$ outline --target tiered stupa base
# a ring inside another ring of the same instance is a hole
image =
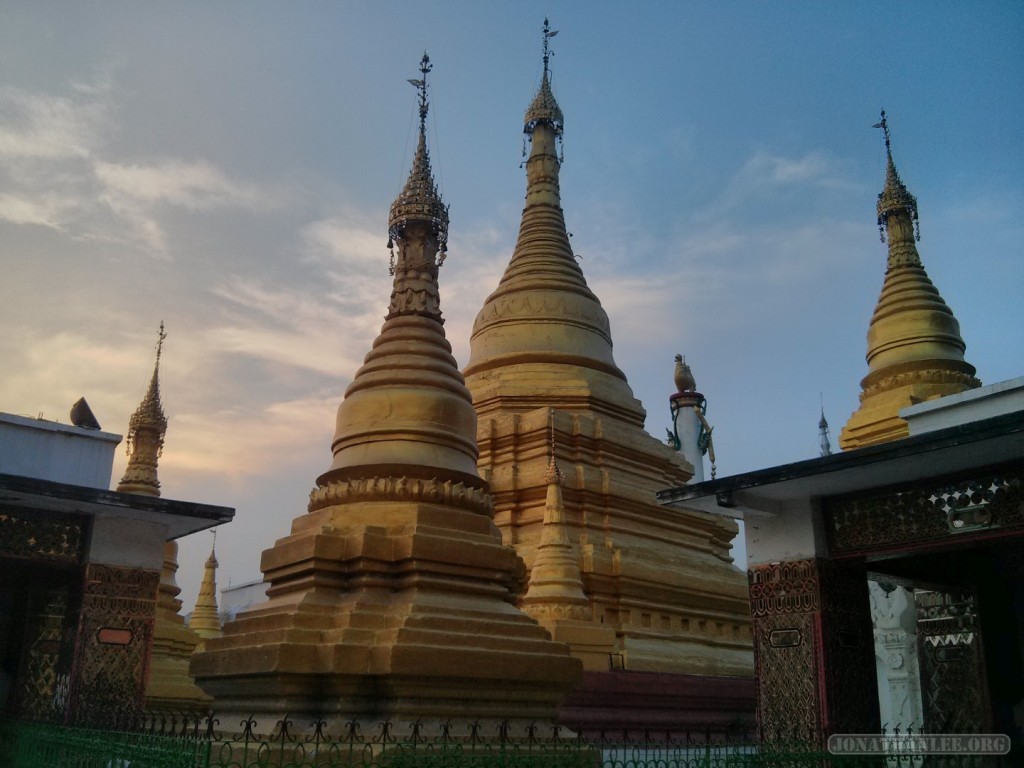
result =
[[[199,683],[214,697],[221,716],[258,714],[268,720],[288,713],[298,722],[302,716],[410,721],[421,719],[553,720],[558,705],[580,676],[580,662],[570,657],[567,646],[551,641],[544,629],[508,601],[510,580],[522,575],[514,551],[501,545],[499,536],[488,516],[439,504],[411,502],[357,502],[313,512],[295,521],[292,534],[264,553],[263,569],[271,585],[268,602],[244,613],[225,627],[224,637],[208,641],[205,652],[196,656],[192,668]]]
[[[980,381],[973,376],[974,368],[963,361],[940,360],[894,366],[895,370],[882,370],[880,375],[869,375],[862,383],[861,406],[852,415],[840,434],[840,445],[843,450],[851,450],[907,437],[910,433],[908,423],[898,416],[899,411],[914,404],[962,392],[980,385]]]
[[[578,549],[583,590],[590,604],[586,622],[595,630],[588,635],[567,622],[556,638],[568,642],[587,670],[623,669],[637,671],[750,677],[753,673],[747,578],[733,565],[727,552],[737,529],[734,522],[691,510],[670,508],[656,504],[655,491],[670,486],[672,473],[680,471],[670,460],[680,456],[638,428],[631,429],[614,418],[554,411],[556,458],[565,478],[562,485],[567,532]],[[538,554],[544,521],[547,457],[550,443],[549,408],[538,408],[527,413],[480,417],[481,471],[491,484],[497,526],[532,570]],[[594,654],[606,653],[602,662]]]

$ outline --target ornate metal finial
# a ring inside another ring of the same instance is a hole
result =
[[[162,452],[163,438],[167,428],[167,419],[162,408],[159,386],[159,366],[163,342],[167,337],[163,321],[161,321],[158,334],[158,341],[156,349],[156,359],[149,387],[142,401],[130,419],[128,436],[126,442],[126,450],[130,456],[140,429],[149,429],[154,433],[157,445],[157,458]]]
[[[887,154],[891,159],[891,138],[887,123],[886,114],[884,109],[881,110],[881,121],[872,127],[883,129],[884,139]]]
[[[429,106],[427,98],[427,75],[432,69],[427,51],[425,51],[421,60],[420,67],[420,71],[423,76],[419,79],[409,79],[408,82],[417,88],[419,95],[419,105],[420,133],[425,135],[425,127]]]
[[[426,143],[426,119],[429,109],[427,94],[427,75],[432,69],[429,57],[425,51],[420,63],[421,78],[407,80],[417,88],[420,121],[418,145],[409,177],[403,189],[393,203],[390,210],[387,248],[391,251],[389,272],[393,275],[396,269],[394,249],[395,241],[403,239],[406,223],[412,220],[427,221],[437,227],[438,247],[434,265],[439,266],[447,256],[447,240],[449,219],[448,207],[444,204],[433,180]]]
[[[550,72],[549,65],[550,59],[554,54],[550,49],[549,40],[559,32],[550,30],[549,21],[545,18],[543,29],[543,73],[541,85],[535,97],[526,112],[524,123],[524,133],[531,136],[536,126],[541,123],[549,124],[554,130],[557,137],[561,139],[563,127],[563,114],[554,98],[550,85]]]
[[[162,345],[167,336],[165,329],[164,323],[161,319],[158,335],[158,341],[156,351],[156,365],[158,368],[162,351]]]
[[[543,28],[543,60],[544,74],[547,75],[549,70],[549,63],[550,57],[554,55],[554,52],[550,50],[549,43],[550,39],[558,34],[557,30],[551,32],[548,19],[545,16]]]
[[[881,112],[881,120],[872,127],[883,129],[884,139],[887,157],[887,167],[885,187],[878,197],[877,207],[879,232],[881,241],[885,242],[886,224],[891,216],[898,213],[907,213],[913,225],[914,238],[920,241],[920,234],[917,203],[916,199],[907,189],[900,177],[894,163],[891,148],[891,137],[884,108]]]

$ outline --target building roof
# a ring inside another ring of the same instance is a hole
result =
[[[1024,411],[1018,411],[859,449],[660,491],[656,496],[662,504],[685,507],[739,519],[752,515],[777,515],[795,500],[831,497],[916,482],[1024,460]]]
[[[118,492],[16,475],[0,474],[0,504],[8,504],[24,509],[46,512],[94,516],[128,517],[167,525],[169,539],[175,539],[231,521],[235,512],[234,508],[191,502],[171,500],[153,496]]]

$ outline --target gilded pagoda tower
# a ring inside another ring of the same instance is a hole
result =
[[[317,479],[306,513],[294,520],[290,534],[263,553],[262,565],[269,601],[240,614],[194,658],[192,668],[200,684],[213,695],[218,712],[415,719],[471,716],[482,719],[550,719],[580,674],[580,663],[513,603],[523,579],[523,565],[513,549],[504,545],[492,520],[493,498],[477,469],[476,418],[471,399],[443,331],[437,277],[447,249],[448,211],[433,182],[425,134],[428,57],[424,55],[418,80],[420,120],[418,146],[407,183],[390,209],[389,231],[394,282],[385,322],[338,409],[331,467]]]
[[[655,491],[687,482],[693,469],[683,456],[645,432],[645,411],[614,360],[609,318],[589,286],[572,251],[561,206],[559,180],[564,118],[552,92],[549,41],[554,34],[544,22],[543,79],[525,115],[524,130],[530,144],[526,167],[526,197],[517,243],[501,280],[476,317],[465,376],[478,418],[479,467],[494,494],[494,518],[506,542],[514,546],[531,570],[548,561],[555,550],[564,558],[568,551],[551,549],[552,530],[571,544],[579,565],[586,608],[572,610],[592,631],[567,640],[589,670],[608,670],[610,666],[643,671],[750,676],[752,665],[745,575],[733,566],[728,550],[737,530],[735,522],[694,511],[670,509],[656,503]],[[548,469],[553,457],[565,472],[558,527],[552,528]],[[526,610],[531,610],[534,595],[527,593]],[[557,455],[548,456],[552,441]]]
[[[190,658],[199,641],[199,636],[188,628],[181,614],[182,602],[179,597],[181,591],[176,581],[178,545],[176,541],[167,541],[164,546],[163,561],[158,589],[152,648],[145,694],[145,708],[150,711],[159,710],[183,711],[205,709],[210,698],[195,685],[188,673]],[[130,420],[127,444],[129,459],[125,472],[116,489],[120,492],[159,497],[158,465],[168,424],[161,400],[159,380],[159,366],[165,334],[162,322],[159,331],[155,365],[146,394]]]
[[[189,622],[189,627],[204,641],[210,638],[222,636],[222,632],[216,596],[216,571],[219,564],[216,557],[214,545],[208,558],[205,563],[203,576],[195,607]]]
[[[919,238],[917,201],[901,180],[893,160],[888,126],[884,110],[878,127],[883,130],[887,161],[886,180],[877,202],[878,224],[883,243],[888,239],[888,255],[883,286],[870,323],[867,338],[868,375],[861,381],[860,405],[842,429],[839,440],[841,449],[848,450],[906,437],[909,433],[907,422],[899,417],[899,410],[916,403],[958,393],[980,386],[974,367],[963,359],[966,346],[960,334],[959,323],[927,275],[916,247]]]

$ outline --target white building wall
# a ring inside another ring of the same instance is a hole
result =
[[[899,413],[900,417],[907,420],[911,436],[986,419],[1013,412],[1024,411],[1024,376],[921,403],[902,409]]]
[[[115,449],[123,439],[120,435],[0,412],[0,473],[27,477],[106,490],[110,488]]]
[[[108,490],[111,486],[111,475],[114,470],[114,455],[122,435],[21,416],[0,413],[0,473],[40,479]]]

